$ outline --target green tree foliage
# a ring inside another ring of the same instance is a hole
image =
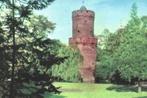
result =
[[[15,0],[15,6],[12,1],[13,0],[0,0],[1,8],[0,10],[3,12],[0,16],[0,56],[1,54],[0,61],[0,96],[2,93],[2,97],[5,98],[6,96],[10,96],[10,98],[14,98],[17,96],[31,96],[31,98],[34,96],[38,97],[42,97],[43,92],[53,92],[57,93],[59,92],[56,87],[52,86],[53,78],[50,74],[49,76],[48,72],[49,68],[54,64],[58,64],[63,61],[63,58],[61,58],[55,55],[52,50],[57,42],[49,39],[50,38],[47,38],[48,33],[55,29],[54,28],[54,23],[53,23],[49,21],[45,17],[38,15],[40,16],[33,15],[33,10],[40,10],[48,6],[53,0]]]
[[[104,50],[102,52],[101,63],[98,69],[98,73],[100,73],[104,72],[103,76],[104,75],[107,77],[111,77],[116,73],[114,72],[119,71],[121,77],[128,80],[129,81],[131,81],[131,79],[134,79],[139,82],[138,83],[139,86],[138,91],[141,91],[141,85],[140,81],[147,79],[147,45],[146,26],[146,19],[147,18],[143,17],[140,19],[137,15],[137,9],[136,4],[133,4],[131,14],[131,19],[128,23],[124,28],[118,30],[116,33],[112,34],[109,35],[108,40],[106,40],[106,46]]]
[[[62,45],[62,43],[57,53],[58,55],[58,56],[62,57],[66,57],[65,61],[63,63],[54,65],[53,67],[52,65],[52,71],[51,71],[53,76],[57,77],[61,77],[60,78],[58,81],[78,82],[80,81],[79,74],[79,70],[78,70],[81,63],[81,59],[82,59],[79,52],[77,51],[79,50],[76,50],[68,46]]]
[[[117,63],[120,65],[119,68],[122,77],[127,79],[130,80],[133,78],[136,78],[138,82],[138,85],[141,86],[140,83],[141,80],[143,80],[147,79],[147,60],[147,49],[146,51],[147,45],[147,36],[145,36],[145,32],[143,32],[145,28],[143,27],[144,23],[144,22],[140,21],[142,20],[137,16],[137,8],[135,4],[134,4],[132,8],[131,19],[128,24],[125,30],[124,31],[124,39],[123,37],[122,42],[119,48],[118,47],[118,51],[116,55],[117,56],[119,56],[119,61]],[[140,87],[139,90],[140,92]]]
[[[105,33],[105,35],[100,36],[102,40],[101,40],[100,44],[103,44],[99,46],[98,44],[98,62],[99,62],[96,69],[97,69],[96,72],[97,75],[96,76],[100,78],[107,79],[111,79],[114,74],[116,70],[114,69],[116,69],[114,65],[114,54],[118,46],[119,46],[121,33],[122,30],[121,29],[116,32],[114,33]]]

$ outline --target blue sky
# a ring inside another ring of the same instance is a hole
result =
[[[146,15],[147,15],[147,0],[85,0],[84,4],[87,8],[88,9],[93,10],[95,13],[95,24],[94,31],[95,35],[102,33],[103,29],[107,28],[111,31],[113,32],[119,28],[120,26],[124,26],[127,22],[129,19],[130,11],[131,7],[134,2],[137,2],[139,16]],[[53,39],[57,39],[66,44],[68,43],[68,39],[71,37],[72,33],[72,18],[71,20],[72,15],[72,11],[75,10],[79,9],[83,4],[82,3],[83,0],[59,0],[55,0],[52,4],[45,9],[37,12],[37,13],[45,16],[48,17],[49,20],[55,23],[56,23],[56,29],[48,36]]]

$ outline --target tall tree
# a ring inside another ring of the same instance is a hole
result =
[[[57,88],[52,85],[53,80],[52,76],[48,75],[47,70],[54,64],[59,63],[64,60],[63,59],[63,58],[58,57],[54,54],[53,54],[51,50],[52,50],[56,41],[53,41],[46,37],[49,32],[49,31],[54,29],[54,24],[47,20],[47,18],[40,16],[33,16],[33,10],[40,10],[47,7],[53,0],[0,0],[1,7],[1,11],[6,12],[2,14],[1,13],[0,28],[0,37],[2,38],[0,41],[0,54],[2,54],[4,59],[0,59],[0,62],[3,62],[0,68],[0,72],[2,73],[0,82],[2,90],[3,97],[8,96],[11,98],[14,98],[19,95],[40,96],[40,98],[45,91],[52,92],[58,93]]]
[[[138,83],[138,92],[142,91],[141,90],[141,81],[147,79],[147,64],[146,60],[147,56],[147,49],[146,51],[147,45],[147,39],[145,35],[145,32],[143,32],[144,28],[142,24],[144,24],[143,23],[139,17],[137,15],[137,8],[136,4],[133,4],[132,9],[131,15],[131,19],[128,24],[126,28],[123,33],[123,37],[122,42],[118,49],[116,56],[119,56],[119,61],[117,62],[120,66],[118,67],[121,73],[121,76],[126,79],[131,80],[132,78],[136,78]]]
[[[112,51],[105,51],[110,54],[104,54],[106,55],[102,57],[106,57],[108,58],[104,58],[102,64],[104,64],[103,67],[107,69],[108,68],[112,69],[111,73],[112,72],[115,72],[116,70],[120,72],[120,76],[123,78],[128,80],[131,81],[131,79],[135,79],[138,83],[138,92],[142,91],[141,90],[141,81],[147,79],[147,58],[147,52],[146,47],[147,49],[147,43],[146,32],[144,32],[146,28],[145,25],[145,21],[143,21],[138,17],[137,12],[137,8],[136,4],[133,4],[131,12],[131,19],[126,26],[122,30],[121,28],[121,33],[117,32],[116,36],[113,37],[115,38],[111,41],[106,43],[111,43],[115,42],[117,44],[110,44],[111,48],[110,48]],[[117,35],[119,35],[119,38],[117,38]],[[106,48],[107,49],[109,50],[109,48]],[[118,39],[118,44],[117,42]],[[110,45],[105,45],[108,46]],[[105,59],[107,60],[104,60]]]

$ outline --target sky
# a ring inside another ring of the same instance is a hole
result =
[[[62,43],[68,44],[68,40],[71,36],[72,38],[72,11],[79,9],[82,5],[86,6],[87,9],[92,10],[95,12],[94,33],[96,35],[101,34],[104,29],[106,28],[110,30],[111,32],[115,32],[117,29],[126,25],[130,17],[130,13],[132,4],[135,2],[137,3],[138,9],[138,14],[140,17],[144,15],[147,15],[147,0],[56,0],[53,3],[46,8],[40,11],[37,11],[37,14],[40,14],[45,16],[49,18],[48,19],[54,23],[56,23],[56,27],[54,31],[50,34],[49,33],[49,38],[56,39],[60,40]],[[82,2],[84,1],[84,3]]]

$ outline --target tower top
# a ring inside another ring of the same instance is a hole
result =
[[[81,6],[80,10],[83,11],[87,10],[88,9],[84,6]]]

